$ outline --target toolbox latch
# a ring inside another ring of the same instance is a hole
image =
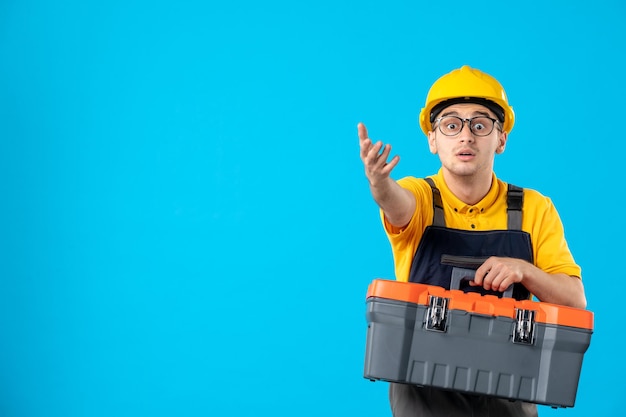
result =
[[[448,304],[449,300],[448,298],[430,295],[429,298],[429,306],[426,313],[425,324],[425,328],[428,330],[444,332],[446,331],[447,318],[448,314]]]
[[[516,320],[513,337],[513,342],[523,344],[534,344],[535,318],[535,310],[516,309]]]

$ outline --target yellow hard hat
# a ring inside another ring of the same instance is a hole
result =
[[[428,93],[425,105],[421,110],[419,118],[421,128],[427,135],[432,129],[432,124],[436,116],[446,107],[450,105],[467,102],[481,104],[493,111],[501,122],[504,130],[508,133],[512,130],[515,119],[513,108],[509,105],[505,91],[501,84],[493,77],[479,70],[466,65],[442,76],[433,84]]]

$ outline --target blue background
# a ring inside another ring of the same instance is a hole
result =
[[[492,74],[504,85],[518,117],[505,153],[496,158],[496,172],[503,180],[537,189],[553,199],[564,223],[570,247],[583,270],[590,310],[595,312],[595,331],[584,361],[575,408],[539,408],[543,416],[621,415],[626,370],[619,338],[623,324],[619,282],[623,280],[623,177],[625,6],[619,0],[515,2],[321,1],[305,2],[110,1],[106,2],[2,0],[0,12],[0,416],[292,416],[389,415],[385,383],[362,379],[366,324],[364,297],[371,279],[393,276],[392,257],[358,156],[357,122],[366,122],[372,138],[391,143],[402,159],[393,177],[432,175],[439,166],[418,126],[416,119],[430,85],[440,76],[466,63]]]

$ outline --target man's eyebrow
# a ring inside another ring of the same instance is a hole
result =
[[[487,112],[483,111],[475,111],[472,113],[472,117],[478,116],[478,117],[482,116],[492,118],[494,117]],[[455,116],[460,117],[458,112],[456,111],[451,111],[443,113],[442,113],[440,117],[453,116]]]

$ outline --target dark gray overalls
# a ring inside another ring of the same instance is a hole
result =
[[[454,257],[473,258],[480,262],[491,256],[519,258],[533,263],[533,254],[530,234],[521,231],[523,198],[523,189],[509,184],[507,194],[507,230],[479,231],[469,231],[447,228],[445,224],[441,195],[431,178],[424,178],[432,188],[434,212],[433,224],[426,228],[416,251],[410,271],[409,281],[441,286],[449,289],[454,262],[445,261]],[[537,416],[537,409],[534,404],[476,395],[466,394],[434,388],[406,384],[390,383],[389,398],[394,417],[526,417]],[[521,284],[514,284],[513,297],[519,300],[528,299],[530,294]],[[467,285],[461,289],[467,292],[479,292],[485,294],[500,294]]]

